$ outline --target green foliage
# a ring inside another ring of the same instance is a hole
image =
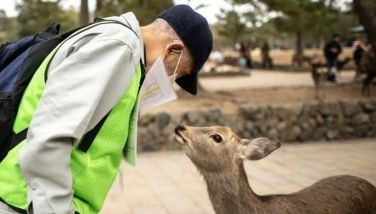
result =
[[[151,23],[161,12],[170,7],[173,6],[173,0],[162,0],[164,1],[156,0],[97,0],[96,16],[102,17],[120,15],[126,12],[134,12],[136,15],[141,25],[145,25]]]
[[[272,19],[258,27],[253,28],[251,35],[253,39],[252,43],[254,47],[261,47],[264,42],[267,41],[272,41],[276,39],[277,38],[281,40],[286,40],[291,39],[291,34],[284,32],[279,31],[276,27],[275,19]]]
[[[51,22],[55,21],[61,24],[61,31],[63,32],[71,29],[78,26],[77,19],[77,13],[73,9],[65,11],[62,9],[58,2],[45,1],[39,0],[24,0],[19,4],[17,5],[17,9],[19,12],[17,19],[20,24],[21,22],[23,27],[19,28],[18,35],[21,37],[34,34],[39,31],[44,30]]]
[[[221,12],[218,16],[217,14],[218,22],[214,27],[217,34],[221,37],[222,37],[222,42],[229,43],[229,45],[232,45],[239,41],[244,39],[249,32],[249,31],[246,26],[246,25],[242,20],[241,16],[235,10],[231,10],[227,11],[221,8]]]
[[[344,11],[336,10],[325,1],[323,0],[319,1],[303,0],[289,0],[292,6],[287,8],[284,6],[275,4],[271,4],[270,9],[276,10],[282,12],[284,16],[277,17],[275,21],[277,29],[284,32],[293,32],[300,31],[307,36],[319,38],[322,37],[327,38],[334,32],[342,34],[347,33],[349,27],[356,24],[356,19],[352,14]]]
[[[18,29],[19,28],[19,24],[15,18],[3,17],[5,18],[1,21],[0,36],[0,44],[4,43],[7,41],[14,41],[18,39],[17,31],[14,29]]]
[[[349,28],[357,25],[358,23],[356,18],[349,10],[351,5],[351,1],[345,1],[345,5],[341,4],[339,0],[282,0],[230,0],[230,2],[237,4],[246,4],[251,5],[255,8],[265,8],[267,9],[260,14],[259,10],[254,10],[253,16],[261,15],[265,15],[265,12],[276,12],[280,14],[267,22],[269,29],[272,22],[277,31],[281,32],[289,33],[294,36],[298,32],[307,39],[305,39],[306,42],[319,44],[324,39],[329,37],[333,33],[338,33],[346,37]]]

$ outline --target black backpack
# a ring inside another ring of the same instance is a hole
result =
[[[0,162],[3,160],[9,151],[26,138],[27,128],[19,133],[13,133],[13,127],[14,121],[16,117],[19,105],[22,98],[23,94],[36,71],[44,60],[49,54],[56,47],[71,35],[83,27],[78,28],[60,35],[59,34],[60,25],[56,23],[52,23],[47,29],[32,36],[25,37],[13,43],[8,42],[0,46]],[[78,148],[86,152],[106,119],[108,113],[97,125],[82,138]],[[133,31],[137,35],[131,28],[118,21],[107,21],[98,18],[93,22],[112,23],[117,23],[122,25]],[[89,25],[96,26],[93,23]]]

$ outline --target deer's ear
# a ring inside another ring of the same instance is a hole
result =
[[[258,160],[265,157],[272,152],[277,149],[281,146],[280,142],[277,140],[265,138],[257,138],[252,140],[244,139],[241,140],[241,145],[239,150],[239,154],[240,158],[245,159],[254,160]]]

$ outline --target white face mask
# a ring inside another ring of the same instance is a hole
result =
[[[173,74],[169,76],[170,82],[172,84],[174,84],[176,80],[177,76],[177,75],[176,73],[182,57],[183,55],[183,50],[182,50],[178,59],[178,61]]]
[[[145,77],[144,81],[141,87],[140,110],[142,112],[152,107],[158,106],[164,104],[173,100],[177,99],[176,93],[172,86],[176,79],[176,72],[181,59],[182,51],[173,75],[168,76],[162,57],[158,57],[158,58],[147,73]]]

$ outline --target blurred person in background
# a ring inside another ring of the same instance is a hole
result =
[[[215,64],[217,66],[221,65],[223,62],[223,56],[220,50],[218,49],[214,51],[213,51],[211,55],[210,56],[211,59]]]
[[[337,69],[337,63],[338,57],[341,53],[342,52],[341,39],[339,34],[333,34],[331,40],[325,44],[323,51],[324,51],[324,56],[325,56],[328,69],[328,81],[336,83]]]
[[[245,59],[246,65],[247,68],[251,68],[253,67],[252,62],[252,60],[250,54],[250,50],[248,46],[247,44],[246,46],[246,43],[242,41],[241,43],[240,41],[239,52],[241,58]]]
[[[273,68],[273,64],[272,59],[269,54],[270,50],[269,42],[265,41],[262,46],[261,49],[262,65],[263,68],[267,68],[271,69]]]
[[[358,37],[353,43],[353,59],[356,66],[356,70],[355,79],[357,79],[361,76],[360,75],[364,73],[364,72],[361,65],[361,60],[364,54],[367,50],[367,48],[365,44],[363,42],[361,37]]]

